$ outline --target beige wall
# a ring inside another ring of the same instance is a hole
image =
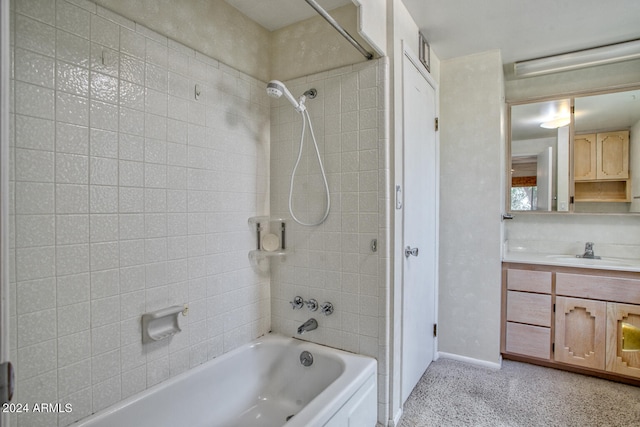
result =
[[[366,58],[320,16],[316,16],[275,31],[271,33],[271,45],[272,53],[270,78],[282,81],[332,69],[367,61]],[[374,51],[358,34],[357,27],[357,9],[353,4],[330,11],[331,16],[344,27],[344,29],[369,51]]]
[[[269,54],[270,32],[242,14],[223,0],[210,0],[206,1],[190,0],[96,0],[97,4],[106,8],[218,60],[238,70],[264,81],[269,80],[271,58]]]
[[[503,77],[501,56],[499,50],[441,61],[440,110],[440,171],[440,234],[439,339],[439,351],[493,363],[500,362],[500,282],[501,236],[500,216],[502,208],[502,160],[504,148],[502,129],[503,100]]]

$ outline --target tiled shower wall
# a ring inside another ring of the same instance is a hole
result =
[[[246,256],[256,241],[246,222],[249,217],[268,212],[269,99],[265,95],[265,84],[85,0],[17,0],[12,3],[12,36],[11,225],[11,359],[17,366],[16,402],[72,403],[73,412],[60,414],[23,414],[12,420],[12,425],[47,426],[66,425],[240,345],[270,330],[269,278],[254,273]],[[176,304],[189,304],[188,317],[180,317],[182,332],[167,341],[141,345],[140,314]]]
[[[317,318],[319,328],[298,337],[330,346],[375,357],[378,361],[379,422],[386,424],[388,407],[387,334],[388,267],[389,199],[388,190],[389,174],[386,89],[388,85],[388,66],[386,58],[285,82],[296,97],[311,88],[317,88],[318,96],[306,102],[326,172],[331,196],[331,211],[326,221],[318,227],[303,227],[289,220],[287,231],[287,244],[291,251],[285,258],[271,258],[272,320],[273,330],[286,335],[295,335],[298,326],[311,317]],[[300,116],[285,99],[273,103],[271,111],[271,215],[278,217],[289,218],[288,201],[291,172],[298,154],[302,126]],[[326,206],[324,188],[311,138],[307,133],[301,162],[296,175],[293,200],[294,212],[303,222],[315,222],[321,218]],[[307,309],[293,310],[289,303],[297,294],[306,300],[314,298],[320,303],[327,301],[334,303],[335,312],[330,317]],[[374,238],[377,242],[376,252],[371,245]]]

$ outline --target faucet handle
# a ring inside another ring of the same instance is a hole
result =
[[[297,296],[290,302],[292,309],[297,310],[295,309],[300,309],[303,307],[304,303],[303,297]]]
[[[323,314],[327,316],[332,314],[334,310],[334,306],[333,305],[331,302],[324,302],[320,307]]]
[[[306,303],[308,309],[313,312],[318,310],[318,304],[317,300],[313,299],[311,299],[307,301],[303,301]]]

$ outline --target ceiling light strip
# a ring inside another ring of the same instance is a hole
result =
[[[514,72],[516,76],[522,77],[533,76],[571,70],[580,68],[629,60],[640,58],[640,39],[626,42],[610,45],[553,56],[517,62],[514,65]]]

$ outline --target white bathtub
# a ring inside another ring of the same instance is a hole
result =
[[[75,427],[217,427],[284,426],[288,427],[347,426],[372,427],[376,425],[377,408],[376,363],[373,359],[290,338],[270,334],[159,384],[74,424]],[[313,355],[313,364],[307,368],[300,363],[300,355],[305,350]]]

